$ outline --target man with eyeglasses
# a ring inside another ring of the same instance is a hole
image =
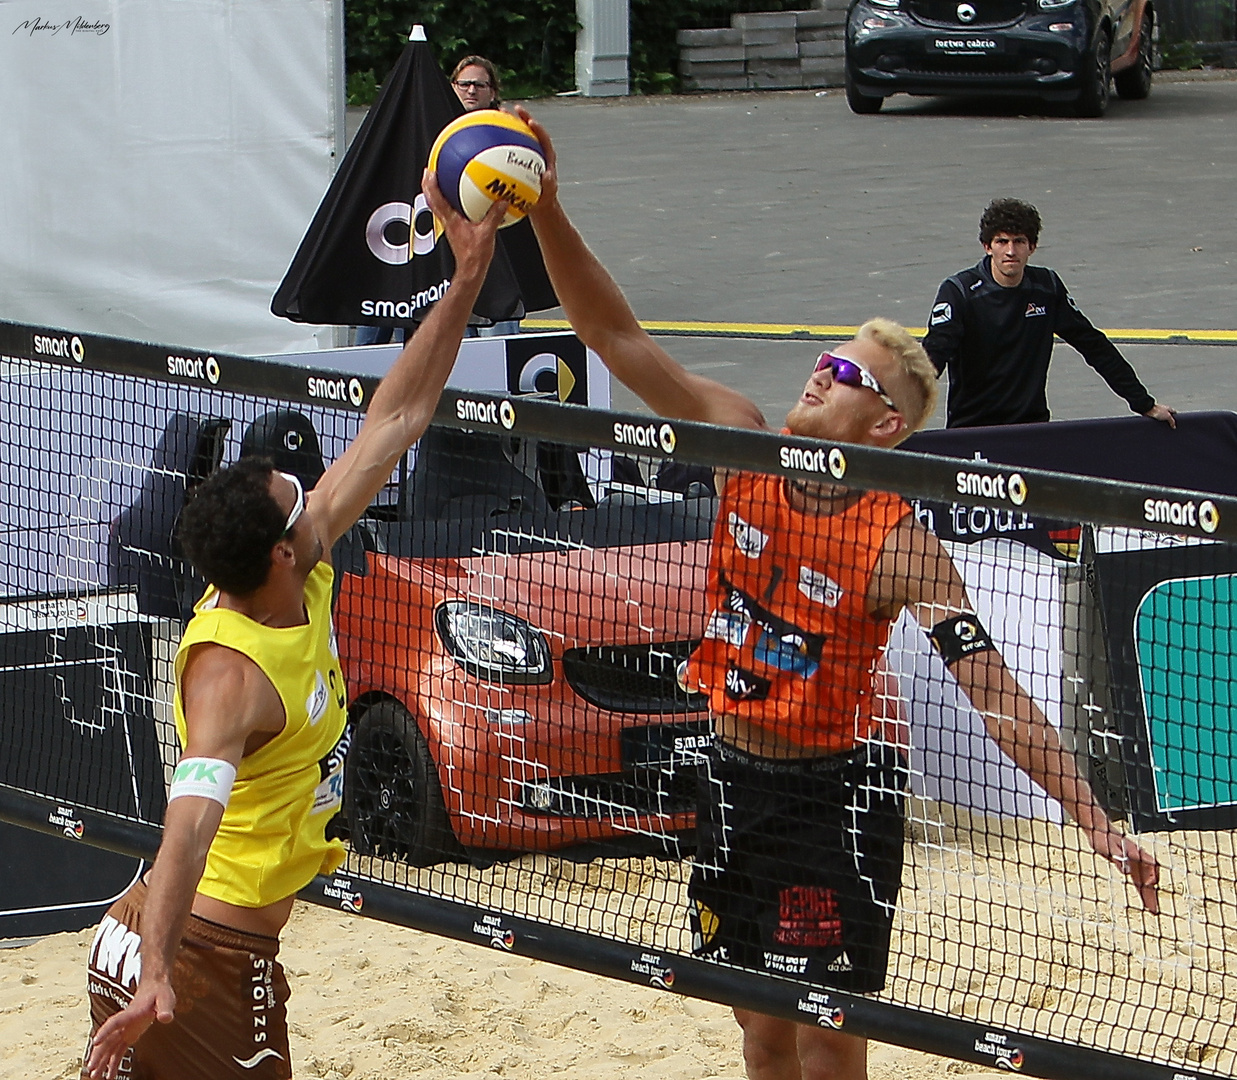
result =
[[[479,109],[498,108],[501,104],[501,90],[497,70],[491,61],[478,55],[468,55],[459,61],[451,75],[451,83],[466,112],[471,112]]]
[[[500,82],[497,70],[491,61],[481,56],[469,55],[461,59],[453,71],[450,82],[466,113],[482,109],[497,109],[501,104]],[[356,345],[374,345],[406,340],[410,331],[401,327],[361,326],[356,329]],[[519,320],[502,320],[490,326],[477,328],[470,326],[466,332],[467,336],[494,336],[519,333]]]
[[[491,260],[503,202],[475,226],[449,208],[428,171],[422,185],[435,216],[443,224],[457,264],[451,287],[412,337],[378,388],[355,440],[307,493],[295,474],[276,471],[268,459],[248,457],[206,479],[187,500],[177,532],[185,554],[210,584],[184,634],[176,658],[175,718],[183,749],[171,783],[161,847],[150,871],[105,916],[89,955],[89,983],[93,1029],[82,1076],[147,1080],[216,1080],[227,1077],[280,1078],[291,1076],[285,1006],[290,992],[276,953],[297,892],[320,873],[331,873],[344,862],[344,846],[325,832],[341,803],[347,698],[331,624],[332,545],[353,525],[430,422]]]
[[[1015,682],[984,629],[946,552],[898,495],[853,489],[832,481],[802,481],[757,474],[719,476],[720,504],[711,552],[708,586],[710,612],[701,643],[680,674],[685,686],[708,696],[715,737],[699,786],[697,851],[688,891],[696,955],[855,993],[878,992],[884,985],[892,924],[901,879],[906,758],[877,699],[890,690],[880,662],[893,620],[910,607],[1002,750],[1066,809],[1095,849],[1129,875],[1146,909],[1157,911],[1157,862],[1110,822],[1042,712]],[[547,132],[519,107],[548,155],[539,205],[530,213],[552,280],[572,326],[615,375],[660,415],[735,427],[766,429],[756,405],[732,389],[683,369],[641,328],[617,285],[586,246],[558,201],[556,158]],[[924,423],[935,402],[936,373],[923,350],[899,325],[873,318],[851,340],[821,355],[784,423],[789,434],[891,448]],[[737,1008],[748,1076],[762,1080],[860,1080],[867,1074],[864,1038]]]
[[[981,216],[979,239],[986,256],[974,267],[942,281],[931,312],[924,346],[939,373],[949,372],[947,423],[948,428],[1047,422],[1050,418],[1046,394],[1048,371],[1056,335],[1072,345],[1134,412],[1176,426],[1174,409],[1156,402],[1118,348],[1082,313],[1055,270],[1027,265],[1038,246],[1042,220],[1034,205],[1005,197],[992,201]]]

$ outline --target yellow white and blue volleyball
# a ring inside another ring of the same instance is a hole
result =
[[[506,200],[510,206],[501,227],[519,222],[538,201],[546,161],[540,144],[530,128],[516,116],[495,109],[481,109],[462,115],[446,126],[434,142],[427,166],[436,173],[440,189],[449,203],[472,221],[481,221],[494,201]]]

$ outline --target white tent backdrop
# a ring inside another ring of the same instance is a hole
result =
[[[0,318],[244,354],[270,353],[330,343],[331,329],[295,325],[270,314],[269,303],[333,174],[343,148],[343,0],[0,0]]]

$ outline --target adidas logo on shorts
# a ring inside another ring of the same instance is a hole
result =
[[[847,953],[844,949],[841,954],[827,965],[827,970],[831,972],[850,972],[854,970],[853,965]]]

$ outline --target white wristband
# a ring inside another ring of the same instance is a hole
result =
[[[168,802],[180,797],[189,796],[211,799],[226,807],[237,772],[236,767],[226,760],[197,757],[185,757],[180,760],[174,771],[168,797]]]

